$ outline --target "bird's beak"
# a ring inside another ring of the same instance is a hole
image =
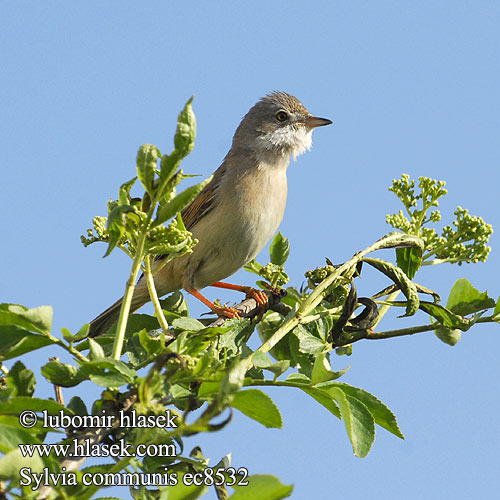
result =
[[[325,118],[315,117],[308,117],[304,122],[304,123],[307,127],[314,128],[322,126],[324,126],[334,123],[330,120]]]

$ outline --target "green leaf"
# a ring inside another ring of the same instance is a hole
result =
[[[269,248],[270,257],[271,263],[275,264],[279,266],[283,266],[287,260],[289,255],[290,250],[290,246],[288,238],[281,236],[283,235],[279,232],[274,238]]]
[[[324,351],[327,347],[326,342],[322,340],[311,334],[307,328],[303,325],[299,325],[293,330],[293,334],[299,339],[299,347],[301,352],[310,354],[317,355]]]
[[[184,331],[197,331],[205,328],[204,324],[194,318],[186,317],[182,317],[174,320],[172,326],[176,329]]]
[[[498,299],[494,310],[492,315],[495,321],[499,321],[500,319],[500,296],[499,299]]]
[[[451,290],[446,307],[453,312],[462,316],[472,314],[481,310],[487,309],[495,307],[495,301],[488,296],[487,292],[480,293],[477,289],[473,287],[467,279],[461,278],[455,282]]]
[[[199,498],[203,495],[208,491],[208,487],[204,485],[197,486],[195,485],[187,485],[183,483],[184,472],[178,472],[178,482],[176,485],[168,486],[162,489],[161,494],[160,492],[159,500],[195,500]]]
[[[153,196],[153,184],[159,153],[159,151],[157,147],[151,144],[144,144],[139,148],[136,161],[138,177],[147,193]]]
[[[24,467],[29,468],[31,473],[40,473],[46,465],[43,459],[36,453],[31,457],[24,457],[21,453],[20,449],[14,449],[0,458],[0,480],[6,480],[10,479],[19,481],[19,471]]]
[[[127,182],[122,184],[120,187],[119,192],[119,196],[118,201],[119,205],[128,205],[130,202],[130,189],[137,179],[137,177],[134,177],[134,178]]]
[[[84,416],[88,415],[88,411],[85,404],[82,399],[78,396],[73,396],[70,400],[67,406],[70,409],[77,415]]]
[[[255,258],[251,260],[251,261],[244,265],[243,269],[248,272],[254,273],[255,274],[260,275],[259,272],[262,268],[263,266],[257,262]]]
[[[232,406],[240,411],[247,416],[255,420],[268,428],[282,428],[282,419],[279,410],[270,397],[259,389],[248,389],[235,393],[233,397]]]
[[[53,314],[53,309],[49,306],[42,306],[29,309],[21,305],[4,303],[0,305],[0,326],[15,326],[28,331],[38,332],[45,335],[49,335],[51,331],[51,327]]]
[[[289,497],[293,490],[293,485],[285,485],[281,483],[279,479],[274,476],[268,475],[253,475],[248,477],[248,485],[241,485],[235,484],[233,487],[235,491],[229,500],[278,500]]]
[[[0,414],[18,414],[28,409],[38,413],[45,410],[50,414],[55,414],[62,410],[65,414],[73,415],[72,411],[64,406],[52,400],[47,400],[30,397],[14,397],[3,403],[0,403]]]
[[[407,303],[405,316],[411,316],[415,314],[419,307],[419,299],[416,286],[415,285],[402,270],[390,263],[379,259],[365,258],[362,260],[390,278],[401,290],[407,299]]]
[[[311,379],[304,374],[300,373],[291,373],[285,380],[285,382],[294,384],[298,386],[298,387],[302,385],[310,385],[311,383]]]
[[[421,301],[419,308],[426,312],[441,323],[444,327],[453,328],[457,328],[462,331],[466,331],[474,324],[477,319],[477,315],[470,319],[461,316],[438,304],[432,303],[425,301]]]
[[[323,406],[335,416],[340,419],[341,417],[340,411],[338,406],[329,394],[324,391],[320,389],[312,387],[298,387],[303,391],[314,399]]]
[[[15,395],[20,396],[32,396],[36,383],[36,379],[32,371],[26,368],[24,364],[20,361],[17,361],[10,370],[6,378],[7,387],[15,389]]]
[[[370,246],[370,251],[373,252],[382,249],[405,247],[418,248],[424,249],[424,242],[420,237],[408,234],[403,233],[398,231],[394,231],[389,233],[375,242],[374,244]]]
[[[65,387],[72,387],[77,385],[83,381],[88,379],[88,377],[85,373],[74,366],[69,364],[64,364],[58,360],[51,360],[41,368],[41,373],[47,380],[53,384]]]
[[[133,383],[137,375],[137,372],[125,363],[121,361],[108,358],[98,358],[81,366],[80,373],[85,375],[96,384],[106,387],[119,387],[123,385]]]
[[[181,159],[188,155],[192,150],[194,146],[194,141],[196,134],[196,119],[192,109],[193,96],[187,102],[180,114],[178,115],[177,130],[174,139],[174,145],[176,150],[177,156]]]
[[[331,368],[327,353],[320,353],[315,359],[312,371],[311,377],[311,381],[313,385],[323,382],[330,381],[336,379],[340,377],[348,371],[349,366],[342,370],[333,372]]]
[[[128,384],[129,382],[128,378],[119,373],[107,372],[106,373],[94,374],[89,376],[90,380],[99,385],[108,388],[113,388]]]
[[[97,359],[104,358],[105,354],[101,345],[91,338],[88,339],[90,351],[90,358],[93,359]]]
[[[17,449],[19,444],[41,444],[41,441],[34,437],[32,433],[20,428],[7,425],[0,423],[0,452],[5,454],[12,450]]]
[[[408,278],[412,280],[421,265],[422,259],[422,248],[396,248],[396,258],[398,267],[402,269],[408,277]]]
[[[286,372],[290,367],[290,360],[284,360],[272,363],[273,362],[266,354],[256,350],[252,357],[252,362],[255,367],[267,370],[273,373],[277,377]]]
[[[372,394],[362,389],[354,387],[345,383],[341,383],[335,382],[334,385],[344,391],[346,395],[356,398],[363,403],[371,414],[377,424],[401,439],[405,439],[397,423],[395,415],[388,407]]]
[[[35,334],[23,329],[13,326],[0,326],[0,360],[6,360],[15,358],[27,353],[55,343],[55,341],[43,335]]]
[[[232,365],[227,373],[221,381],[219,392],[217,397],[219,406],[221,409],[228,405],[232,402],[234,395],[240,390],[243,385],[248,365],[246,360],[241,361],[237,361]]]
[[[338,404],[342,418],[344,421],[345,427],[353,448],[354,454],[361,458],[367,455],[375,439],[375,431],[374,420],[367,408],[362,402],[355,398],[346,395],[340,388],[332,387],[328,391]]]
[[[434,330],[434,333],[440,340],[448,345],[453,346],[459,342],[461,338],[461,330],[457,329],[453,329],[444,327],[439,327]]]
[[[134,208],[129,205],[120,205],[113,208],[109,214],[107,224],[107,229],[109,233],[109,238],[107,250],[103,257],[108,256],[119,243],[125,234],[125,222],[124,215],[127,213],[134,212]]]
[[[183,210],[186,206],[190,204],[203,189],[212,179],[211,177],[197,184],[186,189],[169,201],[159,206],[154,224],[158,225],[162,224]]]
[[[80,329],[74,336],[73,339],[76,342],[84,339],[87,338],[89,332],[90,326],[90,324],[86,323]]]

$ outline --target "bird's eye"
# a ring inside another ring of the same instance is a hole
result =
[[[288,118],[288,117],[287,113],[283,111],[279,111],[276,115],[276,119],[280,122],[283,122],[287,120]]]

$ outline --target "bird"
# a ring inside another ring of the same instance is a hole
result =
[[[267,304],[267,294],[250,287],[221,282],[255,258],[277,231],[284,214],[287,196],[287,170],[291,158],[295,159],[311,148],[313,129],[333,123],[330,119],[313,116],[295,96],[281,91],[274,91],[259,100],[242,119],[234,134],[231,147],[220,166],[213,175],[212,179],[197,196],[180,214],[186,227],[198,241],[192,252],[172,260],[163,267],[158,266],[162,258],[154,260],[159,272],[153,272],[155,286],[158,296],[184,289],[207,305],[214,313],[231,318],[239,317],[239,312],[235,308],[218,306],[203,296],[199,291],[208,286],[237,290],[255,299],[258,305]],[[94,337],[107,331],[118,318],[122,300],[120,299],[90,322],[89,337]],[[131,305],[132,313],[150,300],[146,280],[143,275],[136,284]]]

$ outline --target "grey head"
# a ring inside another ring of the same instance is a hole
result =
[[[312,141],[312,131],[317,127],[332,124],[331,120],[313,116],[297,98],[285,92],[272,92],[258,101],[243,118],[233,137],[232,151],[250,154],[258,160],[269,162],[278,161],[291,155],[295,158],[310,148]]]

